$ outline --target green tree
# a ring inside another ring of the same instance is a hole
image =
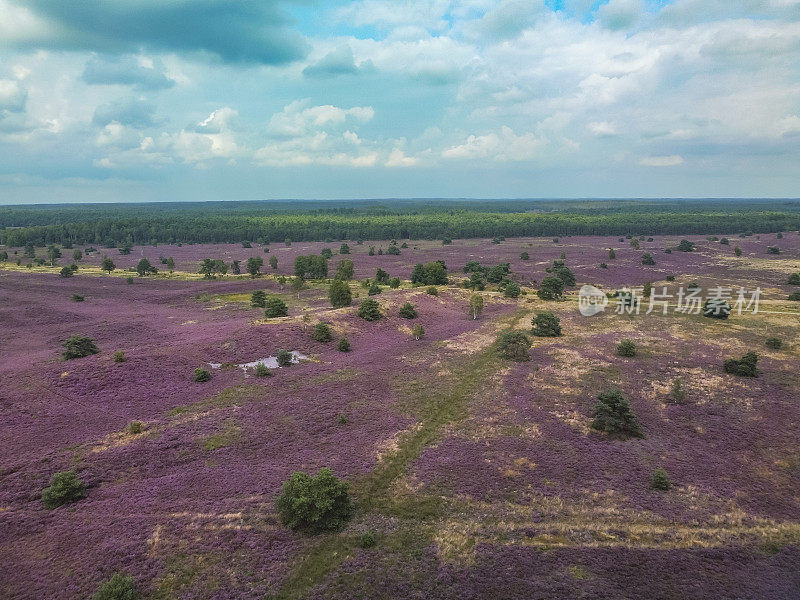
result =
[[[263,265],[263,257],[251,257],[247,259],[246,266],[246,271],[250,274],[251,278],[256,278],[260,276],[260,271]]]
[[[382,317],[380,310],[379,305],[374,299],[369,298],[363,300],[360,305],[358,311],[358,316],[367,321],[376,321]]]
[[[399,311],[399,316],[406,319],[414,319],[418,317],[418,313],[413,304],[406,302],[401,307]]]
[[[74,261],[78,261],[82,259],[83,257],[81,250],[77,249],[76,248],[73,252],[72,256]]]
[[[116,267],[114,263],[111,259],[104,255],[101,262],[101,270],[105,271],[110,274]]]
[[[510,281],[505,287],[504,296],[508,298],[518,298],[521,293],[521,288],[516,282]]]
[[[734,253],[736,257],[741,257],[742,255],[742,250],[737,246],[735,246],[734,249]]]
[[[602,431],[614,436],[625,437],[644,437],[644,433],[642,428],[632,411],[629,402],[618,389],[600,393],[592,415],[593,419],[591,426],[594,430]]]
[[[348,259],[342,259],[337,262],[336,273],[335,277],[342,280],[347,281],[352,279],[354,275],[354,264],[352,260]]]
[[[614,249],[609,249],[608,256],[608,258],[612,260],[616,258],[616,254]]]
[[[340,247],[339,253],[342,255],[350,254],[350,248],[348,244],[343,242]]]
[[[166,265],[170,273],[174,272],[175,266],[175,262],[173,258],[169,257],[167,260]]]
[[[337,278],[332,281],[329,290],[329,298],[333,308],[340,308],[350,306],[352,302],[352,295],[349,285],[344,281]]]
[[[474,294],[470,297],[469,304],[469,311],[471,316],[473,320],[477,320],[482,314],[483,309],[484,305],[484,301],[482,296],[478,294]]]
[[[558,337],[562,335],[559,317],[550,311],[540,311],[532,318],[532,325],[531,334],[537,337]]]
[[[210,381],[211,377],[211,373],[208,369],[202,368],[195,368],[193,375],[193,380],[196,382],[205,382]]]
[[[277,363],[279,367],[290,367],[293,362],[293,357],[292,353],[284,349],[280,349],[277,353],[276,358]]]
[[[276,270],[278,265],[278,261],[277,257],[273,255],[269,259],[269,263],[270,267],[274,270]]]
[[[329,248],[323,248],[320,253],[321,256],[327,259],[328,259],[332,258],[333,254],[332,250]]]
[[[540,299],[545,300],[557,300],[562,297],[564,290],[564,284],[561,278],[553,276],[547,276],[543,278],[537,293]]]
[[[528,252],[525,251],[520,254],[520,259],[525,261],[529,260],[530,257]]]
[[[389,283],[390,288],[395,289],[399,288],[401,284],[401,280],[397,277],[394,277],[390,278]]]
[[[269,296],[265,303],[265,315],[267,318],[286,317],[288,314],[288,308],[284,301],[276,296]]]
[[[651,266],[656,264],[655,261],[650,253],[644,253],[641,258],[641,261],[643,265]]]
[[[320,322],[315,325],[312,335],[312,339],[316,341],[325,343],[330,341],[332,338],[332,332],[330,326],[324,322]]]
[[[373,281],[373,282],[368,289],[368,295],[370,296],[377,295],[382,293],[382,289],[380,287],[377,283]]]
[[[800,285],[800,273],[792,273],[789,277],[787,282],[789,285],[793,285],[797,286]]]
[[[351,348],[350,345],[349,341],[345,338],[341,338],[338,343],[337,347],[338,351],[343,352],[349,352]]]
[[[52,477],[50,485],[43,490],[41,498],[44,508],[51,510],[63,505],[76,502],[86,497],[86,486],[74,471],[70,470],[55,473]]]
[[[97,592],[92,596],[92,600],[138,600],[140,595],[131,576],[124,576],[119,573],[115,573],[110,579],[99,586]]]
[[[731,312],[731,305],[723,298],[708,298],[704,304],[703,313],[705,317],[720,319],[728,319]]]
[[[622,357],[635,357],[637,353],[637,349],[635,344],[632,340],[628,339],[623,339],[620,343],[617,348],[617,354]]]
[[[444,285],[448,283],[447,270],[445,264],[441,261],[436,261],[425,264],[416,264],[413,269],[411,279],[412,284],[425,285]]]
[[[74,271],[68,266],[64,266],[60,271],[59,276],[63,278],[68,278],[73,276],[74,275]]]
[[[62,254],[59,248],[52,244],[48,246],[47,251],[48,258],[51,265],[54,266],[58,258],[61,258]]]
[[[302,472],[294,472],[289,480],[284,482],[282,490],[276,501],[276,506],[281,522],[292,530],[313,534],[341,529],[352,516],[353,506],[349,496],[349,487],[347,483],[335,477],[330,469],[322,467],[314,477]]]
[[[501,334],[496,341],[496,349],[503,358],[519,362],[524,362],[530,360],[529,350],[532,344],[529,338],[522,331],[508,331]]]
[[[255,290],[251,295],[251,306],[256,307],[263,308],[266,306],[266,302],[267,296],[264,290]]]
[[[148,274],[156,272],[157,270],[150,262],[147,258],[142,258],[137,264],[136,270],[139,277],[143,277]]]
[[[61,343],[64,350],[61,357],[65,360],[81,358],[99,353],[100,351],[91,338],[84,336],[76,335],[72,335]]]
[[[678,251],[685,252],[690,252],[694,251],[695,247],[695,243],[690,241],[686,239],[682,239],[677,248]]]
[[[671,483],[667,471],[662,467],[658,467],[651,475],[649,484],[651,489],[662,491],[668,491],[671,487]]]
[[[412,329],[412,335],[416,340],[420,340],[425,335],[425,331],[422,325],[418,323],[415,323]]]

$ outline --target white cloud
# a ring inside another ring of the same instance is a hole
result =
[[[401,149],[395,148],[390,153],[388,158],[384,164],[387,167],[410,167],[419,164],[419,159],[410,156],[406,156],[404,152]]]
[[[27,97],[27,91],[21,87],[18,81],[7,79],[0,79],[0,111],[20,112],[24,110]]]
[[[464,143],[448,148],[442,152],[442,157],[449,159],[476,159],[487,158],[501,162],[530,160],[540,157],[542,151],[546,144],[546,140],[537,137],[532,133],[518,135],[510,128],[503,125],[499,134],[494,132],[479,136],[470,135]]]
[[[678,155],[672,155],[670,156],[654,156],[641,158],[638,162],[639,165],[653,167],[667,167],[680,165],[684,163],[684,159]]]
[[[311,106],[309,99],[295,101],[284,107],[283,111],[272,116],[269,122],[269,131],[274,135],[286,137],[295,137],[305,135],[311,130],[341,125],[350,119],[359,122],[366,122],[371,120],[375,113],[373,108],[368,106],[364,107],[357,106],[345,109],[330,105]]]

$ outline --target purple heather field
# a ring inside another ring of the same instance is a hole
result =
[[[331,309],[326,282],[312,282],[297,294],[274,275],[292,275],[295,257],[332,249],[331,275],[339,259],[339,242],[243,247],[239,245],[136,246],[129,255],[103,248],[81,260],[75,277],[59,278],[59,268],[72,262],[69,250],[54,268],[25,269],[6,262],[0,270],[0,599],[86,599],[115,572],[131,574],[144,598],[221,599],[301,598],[330,599],[757,599],[798,600],[800,593],[800,315],[787,277],[800,270],[800,234],[730,237],[730,246],[695,235],[696,251],[665,253],[682,238],[659,235],[635,248],[616,237],[512,238],[497,244],[488,240],[410,241],[398,256],[376,253],[390,241],[350,243],[356,279],[372,278],[379,267],[405,282],[376,296],[385,318],[369,323],[355,314],[367,291],[353,280],[353,307]],[[762,290],[761,312],[721,320],[682,314],[580,316],[574,292],[585,282],[610,290],[649,282],[655,286],[718,285]],[[315,472],[323,466],[349,482],[357,511],[343,531],[313,536],[293,532],[281,524],[273,501],[293,471]],[[646,432],[643,439],[618,440],[589,428],[597,393],[612,388],[621,390]],[[507,261],[524,294],[508,299],[488,284],[480,319],[468,316],[469,291],[460,286],[465,264],[473,259],[488,267]],[[551,310],[561,318],[562,337],[534,338],[527,363],[500,359],[492,344],[503,329],[528,330],[538,310]],[[73,469],[88,486],[86,498],[48,511],[41,494],[55,472]],[[246,261],[251,255],[264,257],[263,277],[194,278],[203,258]],[[549,266],[563,255],[578,282],[564,301],[542,301],[535,293]],[[435,297],[408,283],[414,264],[444,259],[451,279]],[[301,352],[309,358],[261,379],[235,365],[276,355],[279,349]],[[281,296],[289,307],[288,317],[269,319],[249,302],[254,289]],[[101,353],[79,359],[61,360],[61,342],[75,333],[93,338]],[[145,256],[159,269],[161,255],[175,259],[175,276],[120,277]],[[724,373],[722,362],[758,351],[760,376],[750,379]],[[335,337],[328,344],[311,340],[312,327],[321,320],[331,325]],[[668,491],[650,489],[650,475],[663,466],[673,485]],[[99,264],[106,253],[119,269],[110,276],[82,266]],[[221,362],[208,382],[194,382],[193,369]],[[626,337],[637,345],[636,357],[618,357],[616,347]],[[404,301],[416,305],[416,321],[397,316]],[[669,401],[674,381],[684,384],[685,401]],[[364,532],[374,532],[375,546],[363,548],[358,539]],[[784,340],[781,350],[764,346],[769,336]],[[415,321],[426,329],[420,341],[410,334]],[[348,337],[351,352],[336,351],[340,337]],[[140,434],[126,430],[132,420],[144,423]],[[646,251],[656,264],[641,264]]]

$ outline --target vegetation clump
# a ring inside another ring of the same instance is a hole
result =
[[[402,305],[399,311],[399,316],[406,319],[414,319],[418,317],[418,313],[413,304],[407,302]]]
[[[348,352],[352,349],[351,348],[349,341],[347,338],[341,338],[338,343],[337,348],[338,351],[343,352]]]
[[[280,349],[277,353],[276,358],[277,363],[279,367],[290,367],[293,361],[293,357],[292,353],[284,349]]]
[[[704,303],[703,314],[706,317],[724,320],[729,318],[731,311],[731,305],[723,298],[710,298]]]
[[[757,352],[749,351],[739,359],[728,359],[724,361],[724,372],[743,377],[758,377],[759,373],[757,368],[758,358]]]
[[[194,370],[193,379],[196,382],[205,382],[210,381],[211,377],[211,373],[208,369],[202,368],[197,368]]]
[[[553,276],[545,276],[541,282],[537,294],[541,300],[557,300],[562,297],[564,290],[564,283],[561,278]]]
[[[370,298],[369,298],[362,301],[358,310],[358,316],[367,321],[376,321],[380,319],[382,315],[381,314],[378,302]]]
[[[617,354],[622,357],[635,357],[637,353],[637,349],[635,344],[632,340],[628,339],[623,339],[617,347]]]
[[[92,597],[92,600],[137,600],[141,597],[131,576],[125,576],[119,573],[115,573],[110,579],[100,585],[95,593]]]
[[[775,337],[771,337],[766,339],[765,345],[769,348],[775,350],[780,350],[783,345],[782,339]]]
[[[425,331],[422,325],[418,323],[415,323],[412,329],[412,335],[416,340],[420,340],[425,335]]]
[[[321,322],[316,324],[312,333],[312,339],[316,341],[325,343],[329,342],[332,338],[332,332],[330,327],[327,323]]]
[[[284,482],[282,490],[276,501],[276,507],[282,523],[293,530],[309,534],[316,534],[340,529],[352,517],[353,505],[349,496],[349,485],[335,476],[329,468],[323,468],[313,477],[303,472],[294,472],[289,480]]]
[[[112,354],[112,358],[113,362],[117,363],[121,363],[126,361],[126,357],[125,356],[124,351],[117,351]]]
[[[52,477],[50,485],[42,491],[42,503],[45,509],[51,510],[63,505],[75,502],[86,497],[86,486],[73,470],[56,472]]]
[[[667,472],[663,467],[658,467],[651,475],[649,484],[651,489],[661,491],[668,491],[672,485]]]
[[[617,437],[635,437],[640,438],[644,437],[643,429],[633,413],[629,403],[619,390],[611,390],[600,394],[593,410],[591,428]]]
[[[506,359],[518,362],[524,362],[530,360],[529,350],[532,344],[529,338],[521,331],[509,331],[501,334],[496,341],[496,346],[497,350],[502,357]]]
[[[265,302],[265,316],[268,318],[287,317],[288,313],[288,308],[284,301],[276,296],[270,296]]]
[[[329,299],[333,308],[340,308],[350,306],[352,302],[352,294],[349,286],[344,280],[337,278],[332,281],[329,290]]]
[[[259,362],[255,368],[255,373],[257,377],[262,378],[269,377],[273,376],[272,370],[263,363]]]
[[[100,351],[91,338],[85,336],[73,335],[62,342],[61,346],[65,349],[61,356],[65,360],[81,358],[99,353]]]
[[[251,293],[251,306],[261,308],[265,308],[266,304],[267,296],[265,290],[257,290]]]
[[[562,331],[559,317],[550,311],[543,311],[537,313],[532,320],[532,325],[531,334],[537,337],[558,337],[562,335]]]

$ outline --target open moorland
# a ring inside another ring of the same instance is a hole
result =
[[[379,598],[470,599],[797,599],[800,595],[800,305],[800,242],[799,232],[719,235],[590,236],[371,241],[323,242],[133,245],[123,249],[84,244],[0,246],[0,437],[0,598],[85,599],[116,573],[128,577],[146,599]],[[725,287],[761,291],[759,308],[720,319],[670,310],[616,315],[613,300],[601,314],[586,318],[578,311],[578,290],[587,283],[607,292],[650,284],[654,290]],[[354,508],[345,523],[315,535],[288,527],[275,505],[284,483],[296,470],[314,475],[325,466],[348,484]],[[641,429],[628,435],[596,427],[597,396],[612,389],[622,393]],[[84,487],[72,500],[50,508],[42,498],[55,473],[74,472]],[[342,260],[352,260],[353,272],[343,274],[353,302],[335,309],[328,294]],[[328,255],[327,277],[295,278],[298,257]],[[64,360],[62,342],[75,335],[89,337],[99,352]],[[558,317],[561,336],[533,336],[531,320],[544,310]],[[539,297],[545,280],[565,273],[575,275],[561,297]],[[284,303],[286,316],[269,316],[251,301],[258,290]],[[756,378],[723,366],[751,351],[758,355]],[[446,264],[448,283],[422,280],[415,265]],[[497,341],[521,331],[532,345],[511,357]],[[361,319],[358,308],[368,297],[378,302],[379,319]],[[274,366],[280,350],[298,353],[291,365]],[[329,325],[331,340],[315,334],[319,322]],[[253,278],[246,270],[251,258],[262,259]],[[417,316],[400,317],[403,304],[411,303]],[[619,352],[621,341],[630,340],[635,351]],[[683,239],[694,243],[692,251],[677,250]]]

